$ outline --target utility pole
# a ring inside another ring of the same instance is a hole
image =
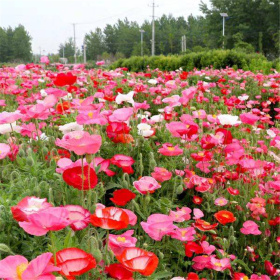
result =
[[[181,48],[182,52],[186,52],[186,37],[184,34],[181,38]]]
[[[86,64],[86,48],[87,46],[85,40],[84,42],[83,48],[84,52],[84,64]]]
[[[222,30],[223,34],[222,32],[223,36],[223,48],[224,50],[225,40],[225,18],[229,16],[228,15],[227,13],[220,13],[220,14],[223,18],[223,32]]]
[[[141,33],[141,56],[143,56],[143,33],[145,33],[145,31],[141,29],[140,31]]]
[[[63,60],[65,56],[65,46],[63,44]]]
[[[77,63],[76,50],[76,30],[75,29],[76,23],[73,23],[74,38],[74,63],[76,64]]]
[[[151,52],[153,57],[155,54],[155,6],[156,8],[155,4],[154,0],[153,0],[152,7],[152,37],[151,44],[152,42],[152,47]]]

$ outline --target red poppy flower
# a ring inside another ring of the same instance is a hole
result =
[[[88,190],[93,188],[97,185],[98,179],[96,174],[94,170],[88,166],[85,166],[83,172],[81,166],[71,168],[67,169],[63,172],[63,180],[69,185],[80,190]]]
[[[62,102],[64,103],[58,103],[56,107],[56,109],[57,113],[61,114],[65,114],[63,113],[71,108],[71,106],[70,102],[66,101]]]
[[[131,166],[135,162],[132,157],[120,154],[117,154],[112,157],[110,161],[111,161],[111,164],[115,165],[121,168],[122,168],[123,172],[129,174],[133,174],[134,172],[134,171]]]
[[[220,211],[214,214],[214,216],[218,221],[220,223],[223,225],[225,225],[225,224],[234,222],[236,219],[233,214],[232,212],[224,210]]]
[[[188,76],[188,72],[184,71],[180,74],[180,79],[182,80],[186,80]]]
[[[239,195],[239,193],[240,193],[238,189],[233,189],[232,187],[228,187],[230,188],[227,188],[227,191],[232,195]]]
[[[223,144],[231,144],[232,142],[233,137],[232,136],[231,132],[229,130],[222,128],[220,128],[216,130],[215,133],[216,135],[219,132],[223,134],[224,136]]]
[[[266,260],[264,263],[266,272],[268,273],[268,275],[272,276],[276,276],[278,274],[276,269],[277,268],[273,267],[272,263]]]
[[[116,263],[110,265],[105,268],[105,273],[109,274],[110,277],[116,279],[121,280],[125,279],[126,280],[133,280],[133,273],[125,268],[122,264],[118,263]]]
[[[139,248],[134,247],[132,248],[128,248],[123,251],[120,255],[116,256],[116,257],[121,264],[127,269],[134,272],[138,272],[142,275],[147,276],[151,275],[156,269],[159,261],[157,256],[154,253],[150,252],[144,250]]]
[[[116,204],[120,206],[124,206],[130,201],[136,197],[136,195],[134,193],[127,189],[120,189],[113,192],[113,198],[110,198],[111,201]]]
[[[62,269],[58,273],[65,277],[69,280],[76,280],[75,276],[79,276],[96,267],[96,261],[94,257],[93,256],[78,248],[68,248],[61,250],[56,253],[56,266]]]
[[[133,141],[133,137],[129,134],[130,130],[130,129],[125,123],[121,123],[113,122],[109,124],[106,129],[107,136],[115,143],[129,143]]]
[[[186,280],[199,280],[199,276],[195,273],[192,272],[188,273]]]
[[[60,73],[57,75],[55,80],[54,81],[54,85],[62,87],[68,85],[72,85],[76,82],[77,78],[77,77],[72,75],[72,73],[68,72],[70,73],[64,74],[66,73]]]
[[[198,205],[202,204],[203,200],[201,197],[197,196],[193,196],[193,201],[192,199],[193,203],[194,203]]]
[[[117,230],[126,228],[128,226],[129,222],[129,217],[127,213],[122,209],[114,207],[109,207],[105,208],[97,208],[94,214],[91,215],[90,220],[90,221],[93,226],[100,227],[104,229],[113,229]]]
[[[212,225],[210,223],[200,219],[197,219],[193,225],[196,228],[202,231],[207,231],[215,229],[218,225],[218,223],[216,223]]]
[[[203,248],[199,245],[196,243],[192,241],[190,241],[183,245],[185,245],[185,255],[188,257],[192,257],[193,253],[198,254],[202,254],[203,252]]]

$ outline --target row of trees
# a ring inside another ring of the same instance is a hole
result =
[[[221,48],[225,40],[225,48],[231,49],[235,48],[244,50],[248,52],[259,52],[272,57],[279,55],[279,38],[280,34],[279,27],[279,0],[211,0],[211,8],[201,1],[200,8],[204,15],[196,17],[191,15],[186,19],[183,17],[176,18],[171,15],[163,15],[155,21],[156,39],[155,50],[156,54],[177,54],[181,52],[181,36],[186,35],[186,44],[187,50],[196,50]],[[96,60],[105,52],[118,57],[129,57],[132,55],[140,55],[141,51],[140,34],[140,29],[145,31],[144,35],[143,50],[144,54],[150,55],[151,51],[151,39],[152,35],[151,26],[151,22],[146,20],[141,26],[136,22],[126,19],[119,20],[113,25],[109,24],[103,29],[97,28],[93,31],[87,33],[84,40],[87,46],[87,58],[90,60]],[[74,47],[73,40],[69,39],[64,45],[65,56],[69,57],[74,55]],[[222,36],[222,16],[219,14],[223,12],[229,15],[226,19],[225,37]],[[63,44],[58,50],[61,56]]]
[[[13,29],[13,28],[9,27],[5,29],[0,27],[0,62],[26,62],[31,61],[32,57],[31,38],[29,34],[22,25],[19,25]]]

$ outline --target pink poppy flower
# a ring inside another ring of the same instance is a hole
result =
[[[97,66],[101,66],[105,64],[105,61],[103,60],[101,61],[97,61],[96,64]]]
[[[79,114],[76,118],[77,123],[81,125],[88,124],[93,124],[106,125],[108,122],[107,118],[99,112],[101,111],[99,110],[92,110],[88,111],[84,111]]]
[[[133,108],[122,108],[114,111],[112,115],[110,116],[109,117],[110,122],[124,122],[128,121],[131,116],[132,116],[133,112]]]
[[[153,239],[157,241],[161,241],[162,237],[168,234],[173,231],[176,227],[173,223],[173,219],[170,217],[166,215],[162,214],[153,214],[148,217],[148,218],[147,222],[142,222],[140,223],[144,231]]]
[[[0,278],[11,280],[28,280],[33,279],[31,280],[42,279],[54,280],[57,278],[51,273],[53,272],[60,271],[60,268],[56,267],[52,264],[50,262],[52,255],[51,253],[44,253],[33,260],[29,263],[25,257],[18,255],[13,256],[9,256],[4,259],[0,261]]]
[[[173,228],[175,229],[168,234],[173,238],[179,240],[183,242],[189,241],[193,241],[195,237],[194,236],[196,233],[195,229],[192,227],[182,228],[176,227],[177,228]]]
[[[46,198],[42,199],[39,198],[34,196],[30,197],[28,196],[24,198],[15,206],[11,206],[11,210],[14,219],[20,222],[25,221],[27,222],[29,220],[29,216],[35,213],[37,213],[52,206],[52,204],[48,203]]]
[[[79,205],[67,205],[63,207],[66,208],[69,212],[69,217],[70,227],[75,231],[81,230],[87,227],[90,221],[90,212]]]
[[[49,60],[48,56],[41,56],[40,61],[42,63],[49,64],[50,61]]]
[[[5,111],[0,113],[0,124],[12,123],[18,120],[22,117],[22,115],[19,111],[11,112],[5,112]]]
[[[240,114],[240,116],[239,116],[242,122],[250,125],[254,125],[260,118],[254,114],[250,113],[242,113],[244,114]]]
[[[205,119],[207,116],[206,112],[203,110],[197,110],[199,111],[194,111],[193,113],[193,117],[196,118],[201,119]]]
[[[223,206],[227,205],[228,201],[228,200],[223,197],[220,197],[216,199],[214,203],[216,206]]]
[[[196,220],[197,219],[201,219],[203,216],[204,218],[204,216],[203,212],[199,209],[198,208],[194,208],[193,211],[194,217],[192,218]]]
[[[138,181],[134,181],[133,184],[136,189],[141,193],[144,194],[151,193],[155,192],[156,189],[161,188],[161,186],[153,177],[145,176]]]
[[[162,148],[159,149],[158,152],[163,155],[166,156],[176,156],[181,155],[183,154],[183,150],[178,147],[178,145],[174,146],[170,143],[166,143],[164,144],[163,144]]]
[[[177,211],[170,211],[169,216],[172,217],[174,222],[183,222],[191,219],[190,213],[193,211],[189,208],[187,207],[182,207],[181,209],[177,208]]]
[[[153,178],[160,182],[163,182],[171,179],[172,175],[172,173],[166,169],[161,167],[155,167],[154,170],[155,171],[151,173],[151,174]]]
[[[109,234],[109,246],[115,255],[119,255],[127,248],[131,247],[135,247],[137,240],[137,238],[131,236],[134,234],[134,230],[129,230],[120,235]]]
[[[210,256],[206,255],[201,255],[203,256],[197,256],[192,259],[192,260],[194,263],[192,266],[193,269],[199,271],[200,271],[206,268],[210,267],[211,263],[210,260]]]
[[[87,132],[83,131],[74,131],[68,133],[64,135],[62,139],[56,139],[55,143],[56,145],[66,149],[72,151],[78,155],[90,154],[94,154],[98,152],[100,148],[102,141],[102,139],[100,135],[91,135]]]
[[[231,267],[230,263],[230,259],[228,258],[218,259],[212,256],[210,259],[210,264],[212,269],[216,271],[223,271],[227,269],[230,269]]]
[[[70,224],[72,223],[69,219],[69,212],[66,208],[60,207],[50,207],[48,208],[43,210],[37,213],[35,213],[29,216],[29,218],[28,222],[19,222],[19,226],[23,228],[26,232],[32,235],[39,236],[45,235],[47,232],[52,231],[58,231],[64,228]]]
[[[259,235],[263,233],[259,230],[259,226],[253,221],[249,220],[243,223],[243,227],[239,230],[244,234],[246,235],[250,234],[255,235]]]
[[[0,99],[0,106],[5,107],[6,105],[6,101],[4,99]]]
[[[10,150],[11,150],[9,145],[2,143],[0,143],[0,159],[4,159],[10,152]]]
[[[208,245],[210,244],[206,241],[203,241],[201,244],[202,249],[203,247],[203,253],[209,255],[210,255],[216,250],[215,246],[211,245]]]

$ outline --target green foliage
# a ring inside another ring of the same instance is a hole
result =
[[[263,70],[264,73],[269,73],[272,68],[279,69],[279,62],[269,62],[263,55],[254,53],[237,52],[236,50],[210,50],[212,51],[207,51],[195,53],[194,52],[179,56],[161,56],[147,57],[149,56],[140,57],[135,56],[128,59],[121,59],[112,64],[110,68],[114,69],[120,67],[127,67],[131,71],[144,71],[148,65],[152,69],[158,68],[161,70],[165,70],[170,71],[178,69],[181,67],[185,70],[191,71],[195,68],[200,69],[206,67],[211,67],[218,69],[227,67],[234,67],[236,68],[254,71]]]
[[[30,61],[32,57],[31,42],[31,37],[25,29],[23,25],[19,25],[13,30],[10,26],[6,29],[0,27],[0,62],[26,62]]]

